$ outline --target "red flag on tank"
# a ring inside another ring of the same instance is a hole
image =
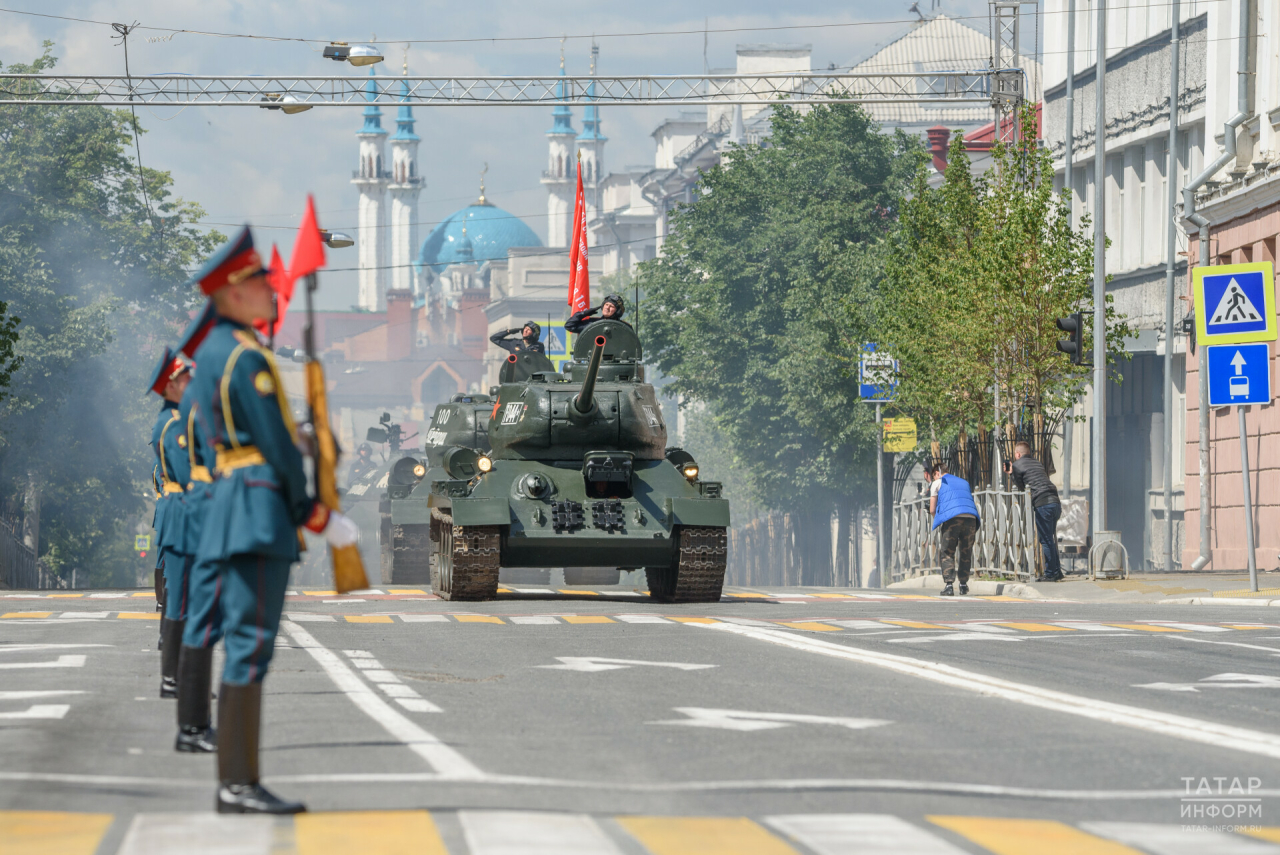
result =
[[[590,288],[588,268],[588,257],[586,217],[581,163],[579,159],[577,166],[577,180],[570,261],[570,274],[568,298],[571,313],[582,311],[590,306]]]

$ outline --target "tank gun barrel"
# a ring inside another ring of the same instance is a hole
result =
[[[590,412],[593,406],[593,393],[606,341],[605,336],[601,335],[596,337],[587,372],[584,378],[580,392],[574,401],[574,407],[579,413],[584,414]]]

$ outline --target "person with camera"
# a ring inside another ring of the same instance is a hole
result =
[[[1064,581],[1056,538],[1056,527],[1061,515],[1061,502],[1056,488],[1050,480],[1044,465],[1034,457],[1029,443],[1021,441],[1014,445],[1014,461],[1005,463],[1005,473],[1011,475],[1016,489],[1030,492],[1038,536],[1044,557],[1044,581],[1051,582]]]

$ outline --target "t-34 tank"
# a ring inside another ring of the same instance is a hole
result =
[[[437,594],[448,599],[482,600],[495,598],[500,568],[644,567],[652,598],[666,602],[712,602],[720,599],[726,563],[726,530],[731,517],[719,483],[699,480],[697,464],[684,452],[667,459],[666,430],[652,385],[645,383],[640,341],[629,325],[604,319],[587,327],[577,339],[568,373],[532,372],[527,380],[502,383],[489,417],[490,453],[465,460],[474,470],[464,473],[461,459],[445,461],[450,477],[431,482],[432,585]]]
[[[387,475],[381,534],[383,583],[429,583],[430,521],[428,495],[432,481],[451,478],[445,467],[445,458],[458,449],[464,450],[459,458],[475,458],[489,450],[488,418],[493,402],[490,396],[482,394],[456,394],[447,402],[437,406],[424,438],[423,451],[405,455],[393,462]]]

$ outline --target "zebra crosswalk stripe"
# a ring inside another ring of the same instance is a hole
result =
[[[593,818],[583,814],[566,814],[513,811],[460,811],[458,816],[471,855],[623,855],[622,850],[607,836]]]
[[[788,837],[801,843],[818,855],[965,855],[960,849],[939,837],[895,816],[880,814],[810,814],[768,817],[765,822]]]

